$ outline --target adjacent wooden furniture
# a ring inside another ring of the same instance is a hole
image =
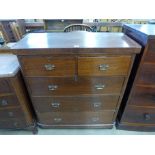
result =
[[[33,117],[30,104],[29,98],[28,98],[26,89],[22,79],[21,73],[20,73],[18,60],[16,56],[11,54],[0,54],[0,129],[22,129],[31,130],[34,132],[32,133],[37,133],[36,124]]]
[[[29,34],[21,40],[10,50],[1,50],[1,52],[11,52],[17,55],[20,62],[21,67],[34,108],[37,115],[38,123],[39,126],[45,128],[65,128],[63,127],[72,128],[112,128],[115,120],[126,85],[134,60],[135,54],[139,53],[141,48],[137,43],[122,33],[99,33],[79,31],[78,32],[58,33],[36,33]]]
[[[148,24],[144,25],[143,25],[137,24],[139,25],[124,25],[124,33],[142,45],[142,49],[141,54],[136,59],[133,70],[132,70],[131,74],[125,94],[121,105],[122,105],[119,112],[117,124],[117,128],[122,129],[130,130],[151,131],[155,131],[155,25]]]

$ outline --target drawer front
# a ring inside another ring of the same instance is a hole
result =
[[[10,96],[6,96],[0,97],[0,108],[8,107],[13,106],[17,106],[21,104],[19,103],[17,97],[12,95]]]
[[[155,107],[155,88],[149,87],[144,87],[136,86],[136,87],[133,93],[131,101],[129,103],[130,105],[145,106],[151,106]]]
[[[0,109],[0,120],[5,120],[11,118],[19,118],[24,117],[24,114],[21,108],[8,108],[6,109]]]
[[[26,120],[24,119],[9,119],[7,120],[1,120],[0,123],[0,128],[3,129],[13,129],[20,128],[18,129],[22,128],[26,128],[27,126]]]
[[[0,79],[0,95],[3,94],[8,93],[12,93],[12,89],[10,85],[10,82],[8,80],[4,79]]]
[[[103,111],[101,112],[84,112],[78,113],[80,112],[70,113],[42,113],[40,114],[38,113],[39,122],[43,124],[50,125],[72,125],[89,124],[112,124],[113,114],[114,116],[114,111]]]
[[[124,76],[128,74],[128,70],[131,62],[131,56],[106,56],[104,57],[79,57],[78,60],[78,75],[83,76],[93,76],[91,75],[98,76],[103,76],[108,75],[106,76],[119,75]]]
[[[125,110],[124,114],[122,118],[122,122],[135,123],[150,124],[155,124],[155,108],[138,107],[133,106],[127,106]]]
[[[33,102],[33,104],[36,110],[41,113],[48,112],[73,112],[90,111],[94,111],[107,110],[111,110],[116,109],[116,106],[118,102],[119,96],[113,95],[106,96],[101,95],[103,96],[95,95],[97,96],[74,97],[34,97],[32,98]]]
[[[155,62],[154,64],[152,63],[153,64],[145,63],[144,63],[141,70],[139,74],[138,80],[138,84],[154,85],[155,85]]]
[[[32,78],[26,78],[28,82],[32,96],[45,96],[62,95],[60,96],[66,95],[70,95],[89,94],[111,94],[117,93],[118,95],[121,91],[124,80],[124,78],[122,77],[103,77],[89,78],[79,77],[77,81],[76,82],[74,78],[34,78],[30,77]]]
[[[64,58],[55,57],[41,56],[33,56],[29,57],[25,56],[26,57],[21,57],[20,60],[22,66],[22,70],[23,70],[25,76],[74,76],[75,74],[75,59],[73,58],[68,57]]]

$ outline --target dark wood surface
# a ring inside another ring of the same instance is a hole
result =
[[[155,75],[155,71],[154,73],[155,65],[155,59],[154,61],[155,55],[154,56],[155,48],[155,26],[153,25],[125,25],[124,28],[124,32],[143,46],[141,53],[142,56],[139,62],[135,67],[135,68],[139,68],[138,69],[134,71],[135,79],[134,77],[130,76],[128,84],[121,106],[118,116],[117,120],[117,126],[119,129],[134,130],[147,131],[151,131],[155,130],[154,103],[154,97],[155,79],[154,81]]]

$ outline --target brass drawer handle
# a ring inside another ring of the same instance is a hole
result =
[[[51,103],[52,107],[55,108],[59,108],[60,107],[60,103]]]
[[[62,118],[54,118],[54,120],[53,118],[54,122],[58,123],[62,121]]]
[[[109,67],[109,65],[107,64],[103,64],[99,65],[99,70],[102,71],[106,71]]]
[[[53,64],[45,64],[44,66],[46,70],[50,71],[55,69],[55,65]]]
[[[4,106],[8,105],[8,104],[7,100],[3,99],[0,104],[0,105]]]
[[[95,85],[95,87],[97,90],[101,90],[105,88],[105,85],[97,84],[99,85]]]
[[[98,122],[99,121],[99,117],[92,117],[92,121],[94,122]]]
[[[95,102],[97,103],[93,103],[94,108],[97,108],[101,106],[101,103],[99,102]]]
[[[144,116],[144,118],[146,121],[151,119],[151,116],[147,113],[145,113]]]
[[[48,89],[49,91],[53,91],[57,89],[59,87],[56,85],[48,85]]]

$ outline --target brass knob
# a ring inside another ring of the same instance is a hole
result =
[[[92,117],[92,121],[94,122],[98,122],[99,121],[99,117]]]
[[[50,71],[55,69],[55,65],[53,64],[45,64],[44,66],[46,70]]]
[[[101,103],[99,102],[95,102],[97,103],[93,103],[94,108],[97,108],[101,106]]]
[[[98,85],[95,85],[95,87],[97,90],[101,90],[105,88],[105,85],[100,84],[96,84]]]
[[[7,100],[3,99],[0,104],[0,105],[4,106],[8,105],[8,104]]]
[[[59,87],[56,85],[48,85],[48,90],[53,91],[57,89]]]
[[[109,65],[107,64],[100,64],[99,66],[99,70],[102,71],[106,71],[109,67]]]
[[[151,116],[147,113],[145,113],[144,116],[144,118],[146,121],[151,119]]]

